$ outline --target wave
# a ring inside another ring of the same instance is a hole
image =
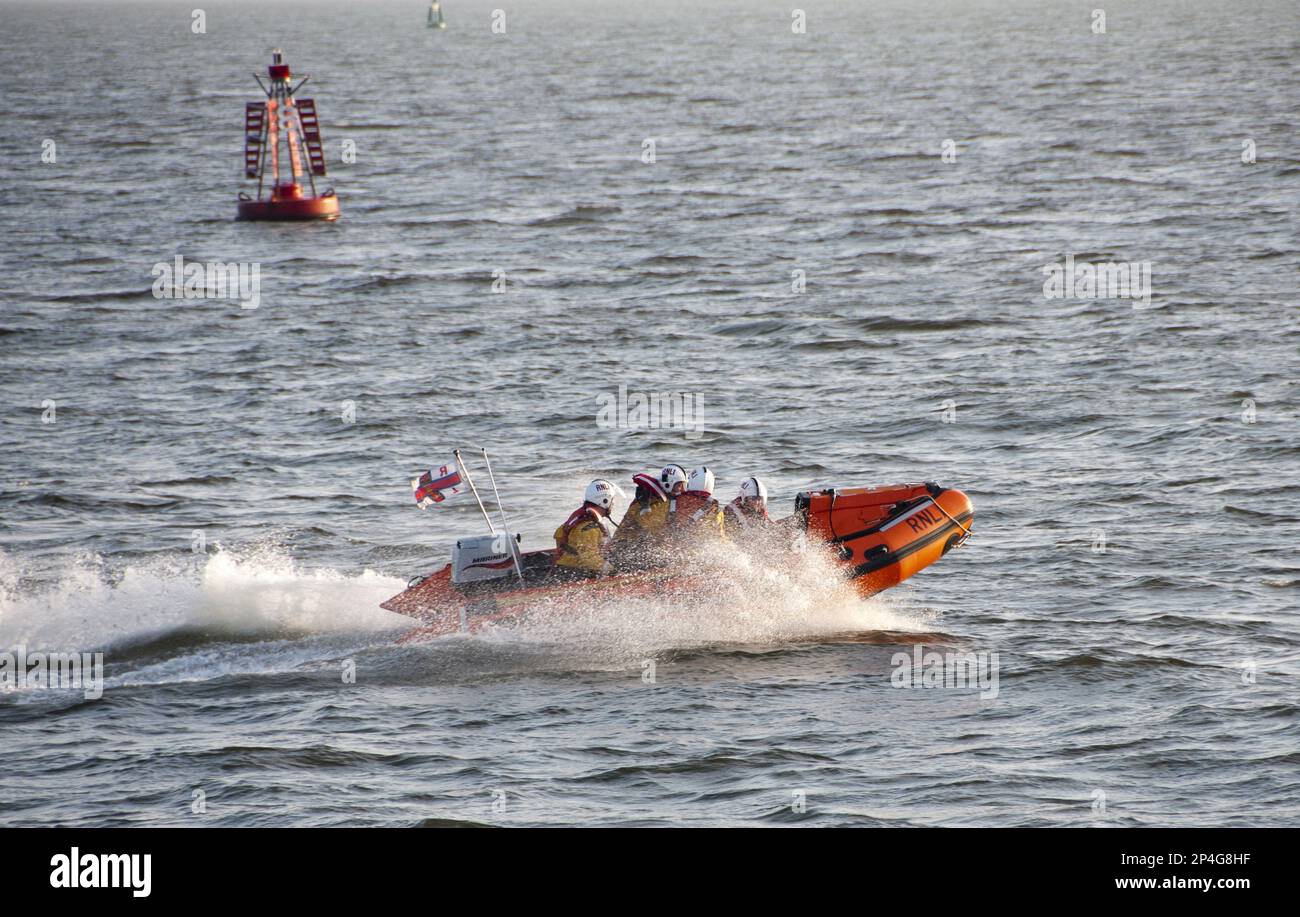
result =
[[[621,212],[621,208],[613,205],[581,205],[557,215],[549,216],[527,221],[526,225],[555,227],[593,222],[609,216],[613,216]]]
[[[55,583],[35,588],[26,585],[25,572],[10,558],[0,554],[0,647],[26,646],[29,651],[101,652],[128,661],[135,652],[151,653],[173,641],[177,648],[220,642],[244,642],[298,635],[400,629],[402,623],[376,606],[404,584],[398,579],[366,571],[353,577],[329,570],[305,571],[271,549],[258,549],[246,555],[220,550],[214,554],[150,560],[111,571],[98,556],[81,556],[68,563]]]
[[[956,331],[987,327],[994,327],[1007,324],[1002,320],[983,318],[909,319],[887,316],[874,317],[857,319],[849,323],[851,327],[861,331],[877,332],[888,331],[919,332],[935,332]]]
[[[404,589],[404,580],[368,570],[357,573],[303,569],[276,547],[142,561],[112,571],[96,556],[79,557],[65,566],[56,582],[33,588],[13,560],[0,554],[0,647],[26,647],[28,652],[104,652],[107,689],[251,678],[337,681],[340,664],[352,659],[370,681],[423,685],[521,673],[624,670],[684,652],[798,651],[798,644],[829,642],[907,644],[928,630],[928,615],[880,598],[864,601],[837,574],[833,561],[817,553],[709,551],[700,559],[710,572],[710,587],[692,592],[581,604],[561,599],[534,607],[525,619],[469,637],[458,635],[402,646],[396,641],[417,623],[379,608],[380,602]]]
[[[136,288],[121,288],[113,290],[93,291],[45,295],[35,294],[33,298],[44,302],[70,304],[92,304],[102,302],[112,302],[138,299],[153,298],[151,288],[147,286]]]

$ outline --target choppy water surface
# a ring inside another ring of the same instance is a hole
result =
[[[1300,809],[1297,320],[1297,7],[1291,3],[1106,5],[1107,33],[1093,34],[1089,8],[1070,3],[806,3],[807,34],[793,34],[789,7],[774,3],[536,3],[508,11],[505,35],[490,31],[493,2],[447,2],[448,31],[424,30],[421,4],[206,5],[206,34],[190,32],[190,6],[4,6],[3,316],[0,322],[0,646],[105,652],[104,698],[29,689],[0,696],[2,824],[702,824],[1033,825],[1297,824]],[[397,646],[409,622],[377,606],[482,524],[471,501],[418,512],[406,482],[458,443],[491,447],[514,525],[540,548],[588,479],[670,461],[713,465],[728,498],[745,475],[765,474],[780,511],[806,486],[939,479],[975,499],[976,538],[899,589],[866,602],[845,595],[815,563],[742,561],[716,593],[599,607],[479,638]],[[312,81],[344,214],[336,225],[236,224],[244,106],[274,44]],[[999,694],[891,687],[892,656],[917,644],[999,654]],[[150,269],[176,257],[260,264],[261,303],[155,300]],[[1042,267],[1063,258],[1152,264],[1152,301],[1044,299]],[[618,387],[699,397],[704,433],[598,427],[598,398]]]

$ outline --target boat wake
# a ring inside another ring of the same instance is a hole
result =
[[[417,623],[379,608],[379,602],[402,588],[402,580],[370,571],[354,575],[302,568],[278,550],[265,548],[142,562],[113,572],[96,557],[81,557],[68,564],[54,584],[27,586],[13,561],[0,554],[0,651],[23,646],[27,652],[104,652],[107,688],[199,682],[228,677],[326,676],[337,685],[339,664],[351,660],[370,678],[397,683],[423,683],[529,672],[625,670],[666,654],[741,649],[765,653],[795,644],[831,642],[910,642],[909,635],[932,633],[930,612],[914,610],[897,597],[862,600],[837,572],[832,561],[811,553],[762,558],[726,549],[704,559],[710,571],[710,587],[687,594],[663,594],[581,605],[566,601],[536,607],[522,621],[491,627],[473,636],[454,635],[423,643],[397,644]]]
[[[821,546],[792,551],[788,543],[742,551],[722,543],[699,550],[686,571],[694,577],[691,586],[650,596],[624,596],[579,604],[564,597],[532,606],[522,622],[486,630],[481,634],[516,639],[527,637],[577,648],[600,649],[625,658],[679,649],[713,646],[773,646],[852,634],[919,631],[927,628],[927,615],[904,610],[904,606],[880,597],[864,601],[844,576],[842,569]],[[707,585],[699,586],[700,573]]]

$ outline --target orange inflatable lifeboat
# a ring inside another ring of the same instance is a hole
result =
[[[458,539],[450,565],[411,580],[406,590],[382,603],[380,607],[414,618],[425,625],[402,639],[417,640],[458,632],[469,633],[526,616],[531,609],[542,605],[553,612],[564,606],[602,600],[705,591],[714,583],[708,575],[676,567],[557,582],[548,575],[554,568],[554,550],[520,552],[517,546],[522,537],[493,534]],[[892,587],[926,567],[969,538],[973,512],[971,501],[960,491],[929,483],[877,487],[817,489],[797,494],[794,514],[775,524],[793,532],[803,531],[810,542],[827,544],[843,565],[845,575],[864,597]]]
[[[971,501],[963,492],[930,483],[875,487],[813,490],[796,496],[795,521],[810,535],[835,547],[861,595],[870,595],[892,587],[928,566],[970,537],[973,512]]]

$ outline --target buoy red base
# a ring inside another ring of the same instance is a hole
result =
[[[338,220],[340,210],[337,196],[332,190],[315,197],[303,197],[300,190],[297,194],[276,194],[265,200],[241,199],[238,204],[238,218],[242,220],[291,221],[320,220],[330,221]]]

